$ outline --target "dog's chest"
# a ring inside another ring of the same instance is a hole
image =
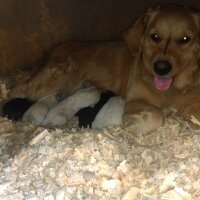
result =
[[[154,105],[158,107],[161,107],[161,102],[159,96],[161,95],[153,88],[154,87],[146,82],[142,81],[134,81],[128,88],[128,92],[126,98],[127,101],[131,101],[138,100],[144,101],[150,104]]]
[[[128,91],[126,98],[127,101],[141,100],[157,107],[165,108],[172,107],[178,107],[179,102],[182,102],[184,98],[188,95],[188,91],[181,90],[181,91],[172,88],[166,91],[160,91],[152,84],[148,82],[142,81],[135,81],[135,82],[130,85],[132,86],[129,86]]]

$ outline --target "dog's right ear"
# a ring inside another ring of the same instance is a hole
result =
[[[142,44],[143,37],[147,23],[147,17],[145,13],[144,15],[143,15],[137,19],[135,23],[129,28],[127,32],[124,33],[123,37],[125,40],[132,55],[136,54],[136,53],[140,52],[141,48],[141,44]]]
[[[158,7],[152,8],[154,9],[150,8],[145,12],[147,13],[143,13],[129,29],[124,33],[123,37],[127,44],[130,51],[132,55],[134,55],[141,52],[142,48],[143,38],[144,40],[144,34],[148,24],[152,17],[160,10],[160,6],[156,6]]]

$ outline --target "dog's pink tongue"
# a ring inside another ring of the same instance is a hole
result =
[[[173,78],[163,78],[156,76],[154,77],[154,81],[156,88],[162,91],[164,91],[170,88],[171,84],[173,80]]]

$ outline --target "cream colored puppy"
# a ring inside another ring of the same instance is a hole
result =
[[[24,114],[22,118],[22,121],[27,121],[37,125],[41,125],[46,116],[48,112],[48,108],[45,104],[41,102],[38,102],[36,103],[29,108]]]
[[[99,101],[100,97],[100,91],[95,88],[85,88],[87,89],[83,89],[79,90],[76,92],[71,96],[62,101],[50,110],[47,115],[45,119],[42,123],[42,125],[50,127],[60,127],[66,124],[81,108],[90,106],[94,105]]]
[[[109,99],[107,103],[104,105],[95,118],[95,119],[92,124],[92,128],[104,128],[113,125],[118,125],[122,124],[125,102],[125,101],[122,97],[118,96],[117,96]]]

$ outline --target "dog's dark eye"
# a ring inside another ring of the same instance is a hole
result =
[[[186,36],[182,37],[180,40],[179,38],[179,43],[182,44],[186,44],[190,42],[191,40],[192,39],[188,36]]]
[[[150,36],[152,41],[157,42],[159,42],[161,40],[159,36],[157,35],[159,34],[151,34]]]

